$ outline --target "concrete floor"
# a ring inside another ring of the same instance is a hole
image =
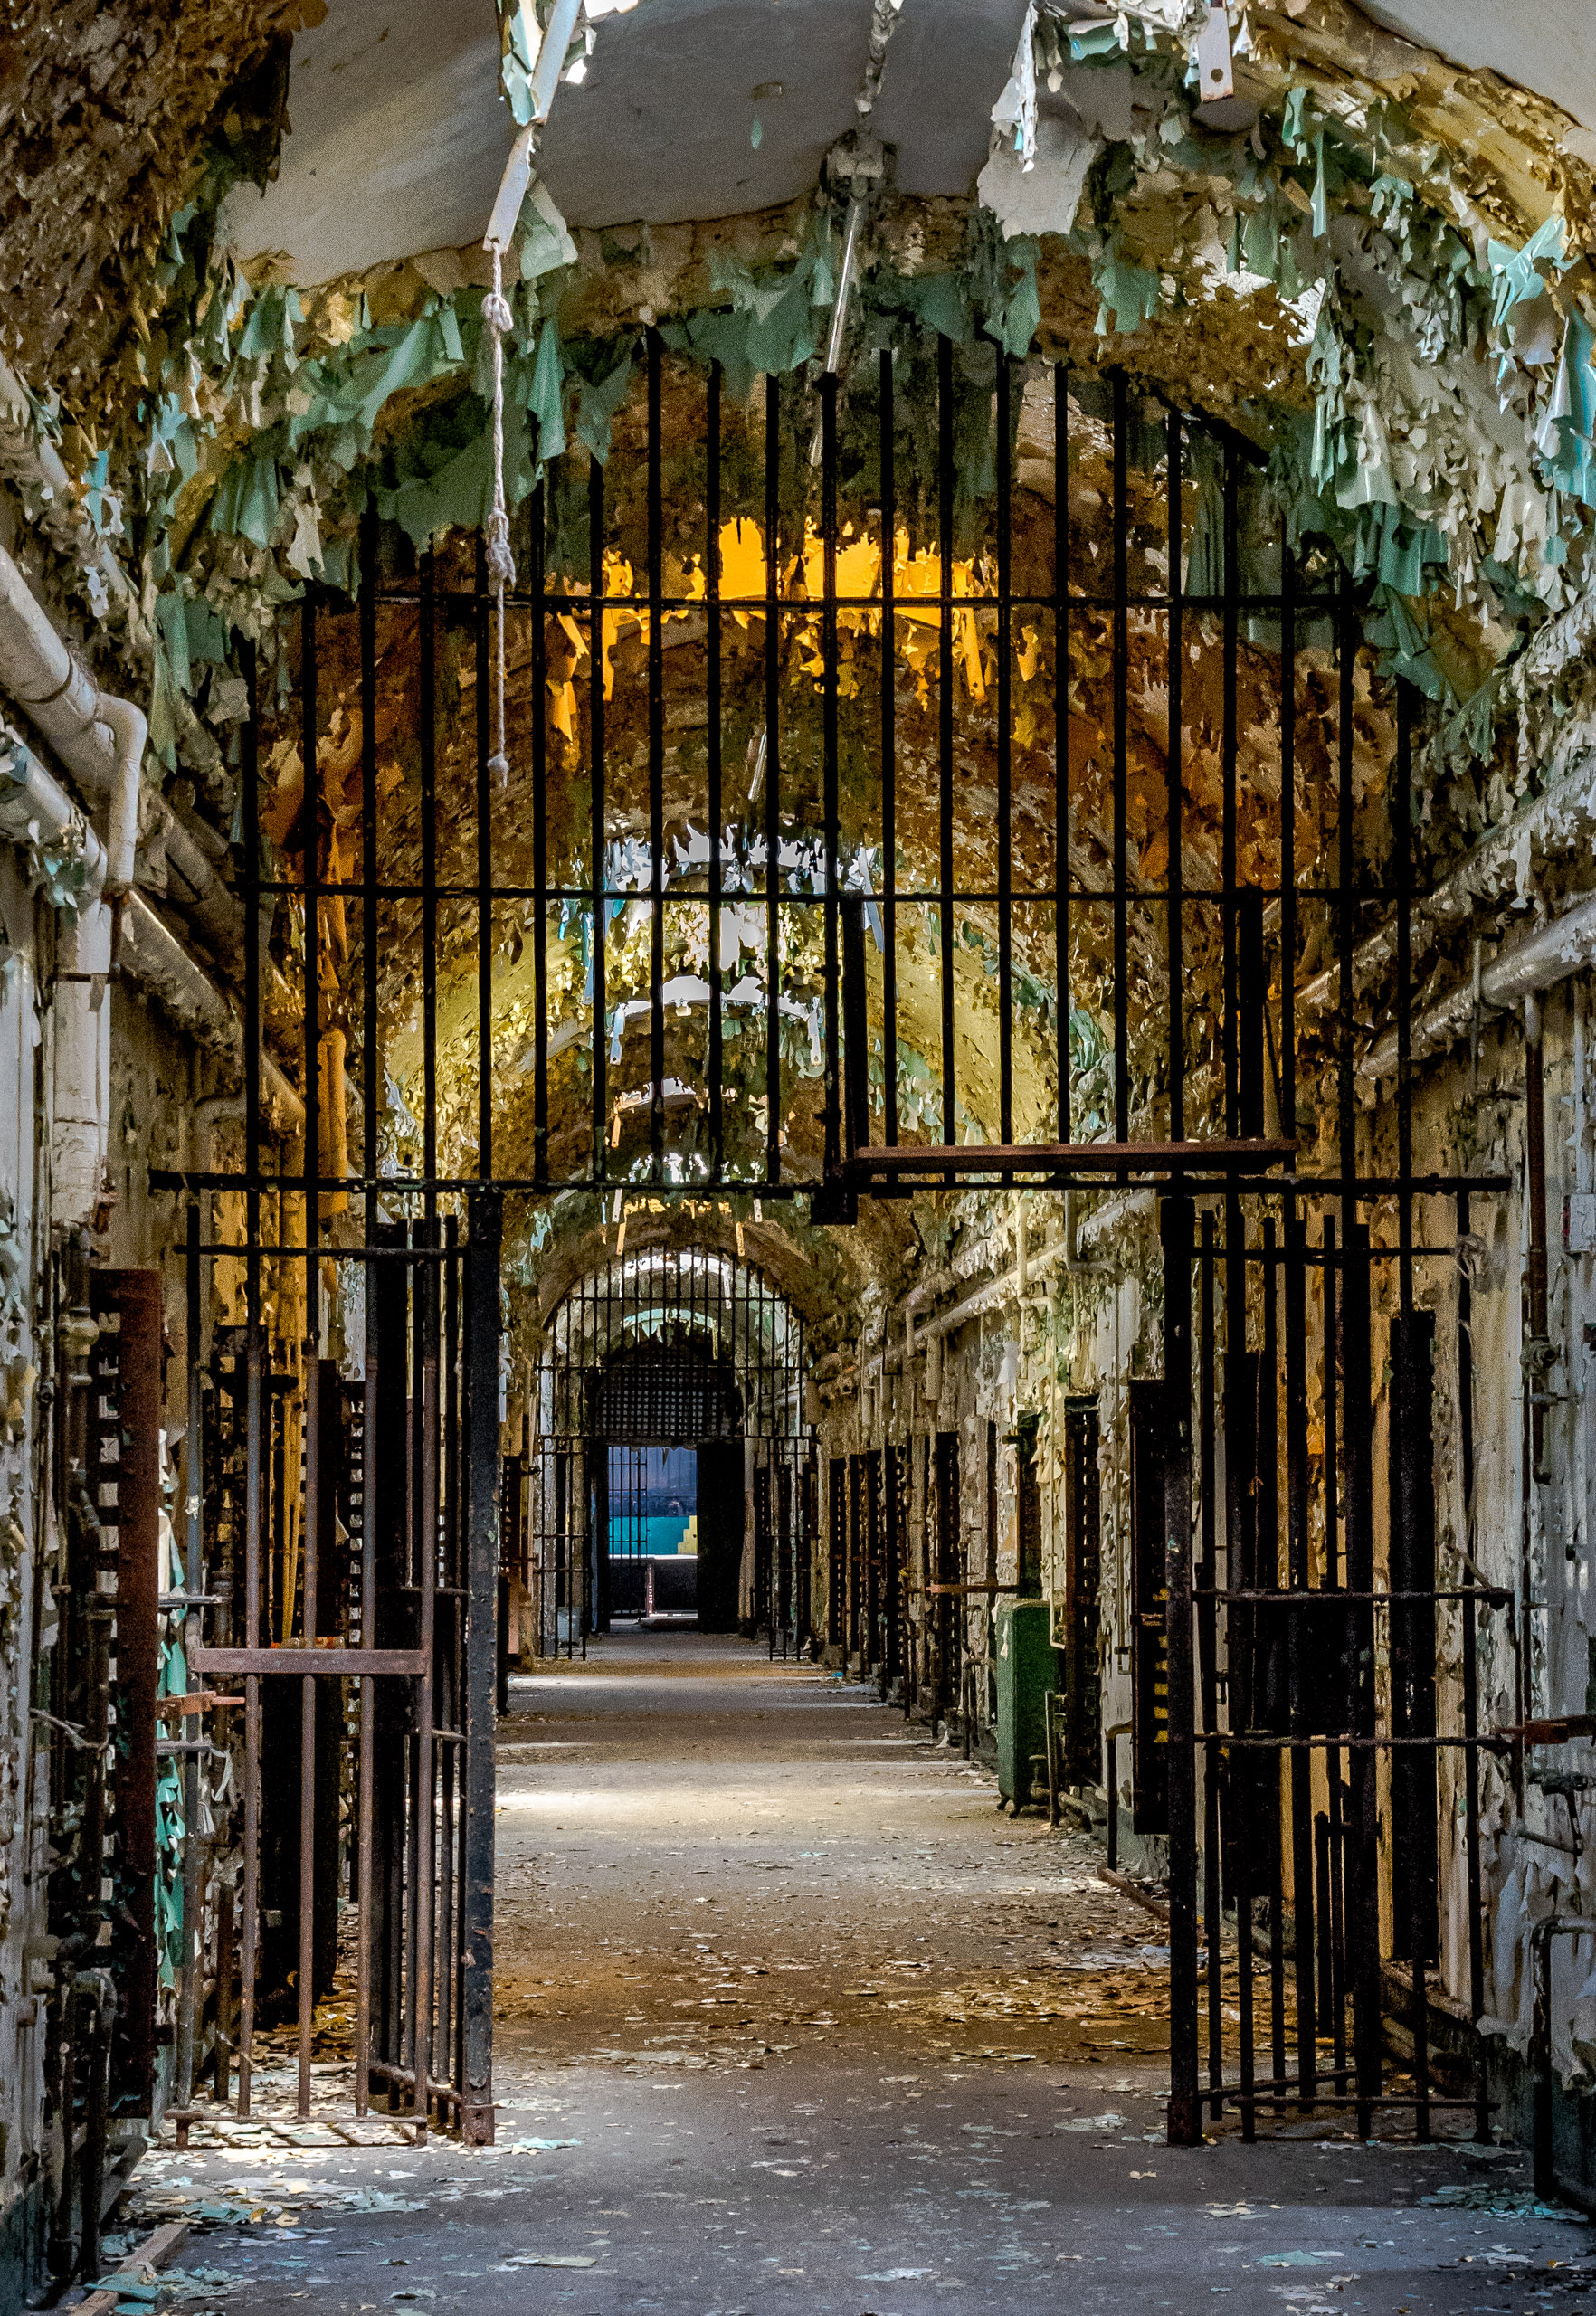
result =
[[[616,1634],[580,1663],[514,1683],[500,1749],[499,2147],[228,2148],[157,2156],[140,2175],[144,2217],[252,2210],[193,2238],[173,2287],[188,2306],[280,2316],[308,2299],[327,2316],[398,2311],[684,2316],[930,2316],[931,2311],[1158,2310],[1299,2316],[1461,2316],[1596,2304],[1596,2261],[1582,2221],[1534,2211],[1516,2154],[1352,2142],[1339,2119],[1245,2149],[1227,2126],[1200,2151],[1162,2144],[1165,1972],[1158,1920],[1098,1879],[1096,1846],[998,1813],[993,1786],[860,1689],[727,1639]]]

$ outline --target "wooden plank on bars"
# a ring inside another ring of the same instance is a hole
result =
[[[1112,1172],[1123,1168],[1174,1172],[1192,1171],[1242,1172],[1261,1171],[1295,1154],[1296,1142],[1261,1138],[1216,1138],[1201,1141],[1139,1141],[1054,1144],[866,1146],[841,1161],[841,1172],[849,1179],[932,1173],[983,1174],[1007,1170],[1064,1172]]]
[[[387,1675],[421,1678],[431,1670],[431,1652],[428,1648],[388,1649],[361,1647],[277,1646],[256,1647],[195,1647],[187,1652],[190,1672],[213,1676],[237,1675],[316,1676]]]

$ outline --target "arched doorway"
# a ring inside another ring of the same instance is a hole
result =
[[[651,1247],[596,1267],[566,1292],[546,1323],[529,1382],[526,1448],[508,1475],[511,1568],[518,1567],[517,1637],[522,1659],[574,1653],[618,1618],[679,1618],[707,1631],[764,1630],[785,1649],[805,1637],[809,1617],[800,1530],[813,1493],[802,1483],[815,1454],[804,1410],[805,1352],[802,1319],[754,1264],[706,1247]]]

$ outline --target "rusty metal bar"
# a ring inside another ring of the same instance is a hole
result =
[[[470,2144],[491,2144],[495,2134],[492,2085],[495,1726],[499,1480],[499,1267],[502,1209],[498,1194],[484,1190],[470,1201],[465,1300],[467,1547],[469,1597],[466,1660],[464,1791],[462,1818],[461,2010],[463,2067],[461,2087],[461,2136]]]
[[[191,1669],[216,1676],[229,1675],[329,1677],[393,1675],[414,1678],[423,1676],[431,1667],[431,1652],[428,1648],[390,1649],[329,1645],[304,1647],[289,1645],[248,1647],[195,1647],[190,1657]]]
[[[849,1176],[897,1178],[921,1173],[983,1176],[1010,1169],[1114,1173],[1129,1168],[1161,1172],[1216,1171],[1232,1173],[1260,1172],[1294,1155],[1296,1142],[1259,1137],[1231,1137],[1184,1142],[1112,1141],[1076,1144],[866,1146],[841,1161],[841,1172]]]

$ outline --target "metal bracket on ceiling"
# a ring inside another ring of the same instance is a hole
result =
[[[1193,44],[1192,55],[1197,70],[1200,105],[1228,100],[1234,92],[1231,40],[1226,0],[1210,0],[1206,20]]]

